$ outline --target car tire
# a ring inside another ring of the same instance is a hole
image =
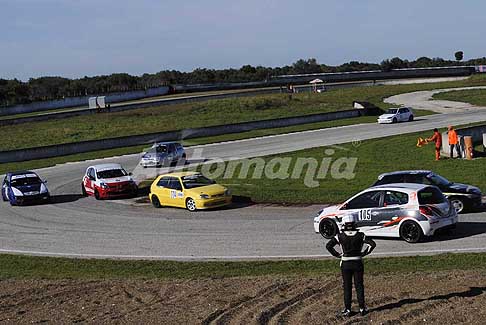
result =
[[[338,227],[336,223],[332,220],[327,218],[327,219],[322,220],[319,225],[319,233],[326,239],[330,239],[334,237],[338,232]]]
[[[392,121],[393,125],[394,124],[398,122],[397,118],[393,118]]]
[[[132,191],[132,197],[136,198],[138,195],[138,186],[135,186]]]
[[[410,122],[412,122],[414,120],[414,116],[412,115],[411,115],[408,120]]]
[[[156,195],[152,195],[151,200],[152,204],[154,207],[155,208],[161,208],[162,206],[160,202],[160,201]]]
[[[401,225],[399,233],[402,239],[409,243],[416,243],[420,241],[423,237],[423,232],[421,226],[415,222],[411,221],[406,221]]]
[[[5,191],[7,190],[4,188],[2,188],[2,200],[5,202],[9,201],[8,200],[8,196],[7,198]]]
[[[99,193],[95,188],[94,195],[96,200],[101,200],[101,198]]]
[[[197,209],[195,200],[191,198],[188,198],[186,201],[186,209],[190,211],[191,212],[195,212]]]
[[[458,214],[464,212],[465,208],[465,204],[463,200],[459,198],[455,197],[451,197],[450,200],[451,206],[455,209]]]
[[[81,186],[82,194],[83,197],[87,197],[88,195],[85,188],[84,184],[82,182]]]

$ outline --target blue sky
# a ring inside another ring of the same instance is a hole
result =
[[[486,0],[457,1],[443,0],[308,0],[304,1],[272,0],[187,0],[183,1],[125,0],[0,0],[0,78],[18,78],[26,81],[30,77],[53,75],[77,77],[124,72],[136,75],[170,69],[189,71],[199,67],[212,68],[238,68],[245,64],[271,66],[283,66],[302,58],[315,57],[321,64],[338,65],[352,60],[374,62],[397,56],[408,59],[426,56],[452,59],[455,51],[464,50],[465,59],[486,56],[485,18]]]

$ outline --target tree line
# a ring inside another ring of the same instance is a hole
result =
[[[337,66],[331,66],[319,63],[313,58],[299,60],[290,65],[279,67],[269,67],[245,65],[238,69],[233,68],[221,70],[200,68],[196,69],[191,72],[184,72],[173,70],[165,70],[151,74],[146,73],[140,76],[133,76],[126,73],[118,73],[107,75],[71,79],[60,77],[47,77],[31,78],[28,82],[23,82],[17,79],[9,80],[0,78],[0,106],[7,106],[47,100],[60,99],[68,97],[95,95],[146,89],[160,86],[180,84],[186,85],[195,84],[232,83],[260,81],[268,80],[272,76],[295,74],[347,72],[374,70],[389,71],[393,69],[410,68],[442,67],[458,65],[486,65],[486,57],[461,62],[462,58],[462,52],[455,52],[456,61],[439,58],[421,57],[413,61],[404,60],[397,57],[385,60],[378,64],[353,61]]]

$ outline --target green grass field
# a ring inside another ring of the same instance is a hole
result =
[[[402,135],[370,140],[357,144],[348,143],[337,147],[324,147],[265,157],[265,168],[261,178],[254,178],[258,169],[256,163],[250,167],[246,177],[241,178],[241,165],[237,165],[231,177],[225,177],[217,174],[217,166],[212,166],[209,174],[217,177],[218,182],[231,188],[235,195],[251,198],[255,202],[263,203],[267,202],[274,203],[299,204],[306,203],[337,203],[370,186],[377,178],[379,174],[396,170],[421,169],[433,170],[452,181],[475,185],[486,191],[486,173],[484,169],[485,158],[480,158],[470,161],[455,159],[446,159],[436,162],[434,156],[434,147],[430,144],[421,148],[416,147],[417,137],[429,137],[432,132],[422,132],[412,134]],[[321,180],[317,178],[318,173],[307,166],[295,177],[291,177],[298,158],[307,158],[315,161],[318,169],[328,171]],[[356,166],[349,175],[337,172],[332,176],[332,169],[344,171],[348,168],[340,159],[353,159],[356,158]],[[271,171],[276,172],[280,170],[287,174],[283,179],[275,178]],[[282,165],[275,164],[272,169],[271,161],[276,162],[275,158],[280,159]],[[225,173],[232,169],[227,167]],[[309,188],[306,183],[314,186]],[[225,164],[237,164],[234,162]],[[287,166],[286,159],[289,161]]]
[[[334,90],[319,94],[309,93],[295,94],[291,101],[286,94],[278,94],[230,99],[212,100],[204,102],[156,107],[115,113],[99,114],[10,126],[0,126],[0,150],[7,150],[99,139],[175,130],[232,123],[329,112],[351,108],[353,100],[369,101],[383,108],[390,107],[382,102],[383,98],[400,93],[422,90],[465,86],[486,85],[486,77],[477,75],[469,79],[461,81],[424,84],[360,87]]]
[[[164,261],[133,261],[90,259],[76,259],[45,257],[37,257],[20,255],[0,254],[0,280],[13,279],[186,279],[209,278],[225,278],[245,276],[303,276],[329,274],[336,274],[339,262],[333,259],[276,261],[220,262],[186,262]],[[433,272],[455,270],[486,269],[486,254],[472,254],[446,254],[430,256],[371,258],[366,259],[367,274],[422,272]]]
[[[472,90],[465,90],[453,91],[435,94],[433,97],[434,99],[445,100],[464,102],[469,103],[473,105],[480,106],[486,106],[486,89],[474,89]]]

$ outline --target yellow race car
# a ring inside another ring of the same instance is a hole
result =
[[[151,185],[150,189],[149,198],[153,206],[157,208],[164,206],[178,207],[185,208],[190,211],[195,211],[199,209],[207,209],[225,206],[231,204],[232,196],[230,190],[222,186],[217,184],[212,180],[207,178],[201,174],[196,172],[177,172],[158,176]]]

